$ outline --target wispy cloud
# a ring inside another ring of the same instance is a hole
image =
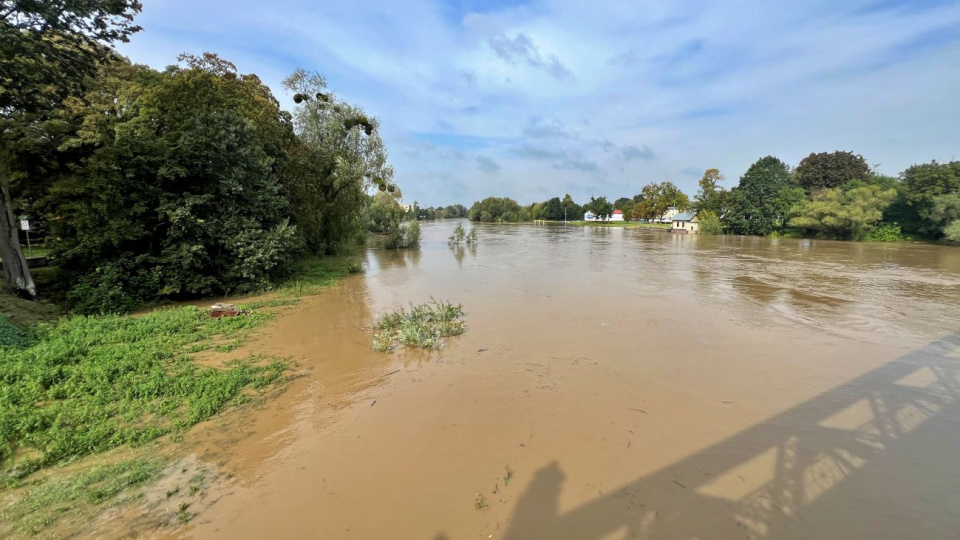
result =
[[[560,0],[371,0],[361,3],[332,3],[319,10],[309,0],[277,0],[269,5],[252,0],[167,0],[147,3],[137,22],[146,29],[119,49],[136,61],[163,68],[181,52],[213,51],[236,63],[242,72],[259,74],[288,108],[293,105],[278,83],[297,66],[324,73],[333,91],[380,119],[387,148],[405,197],[431,205],[470,201],[491,195],[512,197],[526,203],[569,192],[580,201],[602,189],[609,198],[637,193],[647,181],[673,180],[691,196],[705,167],[718,167],[733,183],[754,160],[771,153],[794,165],[811,151],[854,150],[892,175],[919,161],[954,159],[960,134],[960,108],[955,106],[960,67],[960,4],[954,0],[862,0],[776,4],[754,0],[738,0],[736,7],[697,0],[650,4],[639,10],[630,2],[577,3]]]
[[[502,168],[499,163],[488,157],[484,156],[478,156],[476,159],[478,166],[479,170],[485,173],[491,174],[499,172]]]
[[[509,38],[505,35],[499,35],[489,38],[488,42],[497,56],[513,65],[524,63],[530,66],[544,71],[557,80],[572,78],[572,72],[553,54],[542,56],[539,49],[525,33],[519,33],[513,38]]]
[[[628,161],[636,160],[653,161],[656,157],[655,152],[647,145],[640,146],[634,145],[626,145],[621,150],[621,154],[624,159]]]

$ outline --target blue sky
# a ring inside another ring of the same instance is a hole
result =
[[[290,109],[292,102],[278,83],[297,67],[322,73],[335,93],[378,117],[404,201],[425,205],[468,204],[487,196],[510,196],[525,204],[568,193],[581,202],[591,196],[633,196],[648,182],[671,180],[692,196],[704,169],[718,166],[731,186],[755,159],[772,154],[795,166],[808,153],[841,149],[861,153],[885,174],[895,175],[913,163],[960,158],[960,0],[801,1],[790,3],[735,0],[709,3],[681,0],[666,2],[609,1],[585,2],[497,0],[381,0],[332,3],[303,0],[149,0],[137,21],[145,29],[119,48],[134,61],[161,68],[174,62],[179,53],[215,52],[238,65],[241,72],[258,74]]]

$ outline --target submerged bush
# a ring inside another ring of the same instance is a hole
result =
[[[880,223],[875,227],[865,236],[864,240],[874,242],[896,242],[901,241],[904,239],[900,225],[896,223]]]
[[[448,239],[449,245],[456,245],[463,244],[464,242],[470,245],[476,244],[478,240],[477,235],[476,228],[473,226],[468,234],[462,224],[458,224],[455,228],[453,234]]]
[[[699,233],[706,235],[718,235],[723,234],[723,229],[721,221],[715,213],[709,210],[705,210],[700,212],[698,216],[699,224]]]
[[[231,401],[242,400],[244,387],[260,388],[280,379],[285,367],[280,361],[258,366],[250,360],[233,362],[221,369],[198,366],[188,354],[213,347],[213,339],[228,339],[235,348],[244,335],[267,318],[264,314],[218,319],[209,318],[195,307],[158,311],[142,317],[95,316],[65,319],[55,326],[41,326],[34,341],[24,347],[0,346],[0,469],[0,473],[19,478],[43,466],[127,444],[145,443],[169,432],[184,429],[214,415]]]
[[[395,349],[399,345],[423,348],[438,349],[443,347],[443,338],[462,334],[465,330],[465,324],[462,318],[464,313],[461,305],[454,305],[450,303],[431,300],[431,302],[415,305],[411,304],[409,313],[404,308],[382,315],[374,325],[375,333],[373,345],[374,350],[385,352]]]
[[[420,247],[421,237],[421,229],[419,224],[416,220],[412,220],[405,225],[399,225],[388,231],[384,247],[388,249],[415,249]]]

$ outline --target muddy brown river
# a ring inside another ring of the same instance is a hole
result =
[[[209,507],[172,535],[179,538],[468,539],[787,538],[959,538],[960,529],[960,249],[920,244],[893,245],[757,238],[680,236],[661,231],[526,225],[479,226],[479,247],[450,248],[445,241],[456,222],[426,223],[421,251],[367,251],[364,272],[282,314],[245,351],[289,356],[306,374],[240,426],[195,433],[197,455],[229,475],[211,491]],[[367,327],[380,311],[434,298],[463,304],[469,330],[439,351],[372,352]]]

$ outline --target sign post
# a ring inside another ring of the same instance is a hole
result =
[[[25,231],[28,245],[28,253],[32,258],[32,248],[29,235],[30,227],[29,221],[26,219],[20,219],[20,225],[22,230]]]

